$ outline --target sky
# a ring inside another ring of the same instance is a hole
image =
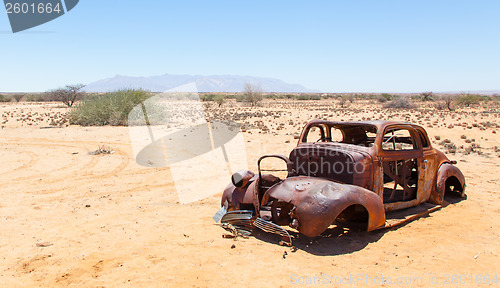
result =
[[[148,76],[168,74],[215,75],[243,75],[275,78],[325,92],[396,92],[500,90],[500,1],[395,0],[265,1],[197,1],[131,0],[111,1],[82,0],[72,11],[50,22],[23,32],[12,33],[7,14],[0,11],[0,92],[42,92],[69,84],[81,83],[85,84],[117,75],[132,76]]]

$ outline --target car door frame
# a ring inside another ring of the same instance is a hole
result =
[[[387,161],[397,161],[402,160],[417,159],[418,172],[417,193],[416,198],[412,200],[388,203],[384,203],[384,207],[386,211],[399,210],[417,205],[425,201],[422,196],[425,196],[422,189],[420,188],[424,186],[426,177],[425,176],[426,165],[424,161],[424,154],[420,137],[415,128],[408,124],[395,124],[384,127],[378,138],[378,143],[377,147],[379,147],[378,156],[380,162],[380,166],[382,170],[379,177],[382,177],[381,182],[382,184],[384,175],[383,170],[383,163]],[[384,135],[390,130],[403,130],[401,129],[408,130],[414,144],[414,149],[402,150],[384,150],[382,146],[383,146]],[[381,185],[378,192],[379,196],[383,199],[384,187]]]

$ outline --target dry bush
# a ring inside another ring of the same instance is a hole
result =
[[[11,98],[4,95],[0,94],[0,102],[10,102],[11,100]]]
[[[75,101],[79,100],[83,98],[84,94],[84,93],[80,90],[86,86],[82,84],[77,84],[75,85],[68,85],[64,88],[62,88],[54,90],[47,92],[48,97],[46,97],[50,100],[55,101],[59,101],[63,102],[66,106],[71,107],[72,107],[75,102]]]
[[[243,93],[243,97],[244,101],[250,103],[252,107],[256,105],[263,100],[263,92],[261,88],[258,84],[246,83],[245,84],[245,85]]]
[[[89,151],[88,154],[93,155],[103,155],[112,154],[115,152],[108,146],[102,145],[100,146],[99,146],[97,150],[93,151]]]
[[[42,94],[29,94],[27,95],[26,96],[26,101],[31,102],[43,102],[49,100]]]
[[[388,102],[384,105],[384,108],[389,108],[404,109],[408,109],[415,108],[415,106],[410,100],[408,97],[398,97]]]
[[[355,99],[355,95],[354,94],[350,94],[347,96],[347,100],[348,99],[350,103],[354,103]]]
[[[21,100],[24,96],[24,94],[15,94],[11,97],[17,102],[20,102]]]
[[[437,110],[444,110],[446,109],[450,111],[453,111],[452,104],[453,100],[451,95],[444,95],[440,97],[440,101],[434,105]]]
[[[347,105],[348,98],[345,96],[341,96],[337,99],[339,100],[339,104],[341,108],[345,108]]]

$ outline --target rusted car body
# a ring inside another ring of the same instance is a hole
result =
[[[443,204],[445,193],[456,193],[463,197],[465,192],[465,178],[459,169],[441,152],[433,148],[426,132],[421,126],[403,122],[384,121],[337,122],[316,119],[309,122],[304,128],[296,146],[288,157],[281,155],[265,155],[258,160],[258,174],[245,170],[233,174],[231,182],[224,191],[221,204],[229,211],[251,210],[257,218],[266,220],[274,224],[283,226],[287,225],[310,237],[318,236],[337,221],[366,221],[368,231],[384,227],[386,222],[386,212],[415,206],[425,202]],[[276,171],[280,169],[267,170],[260,166],[269,158],[281,159],[286,167],[287,176],[282,179],[262,172]]]

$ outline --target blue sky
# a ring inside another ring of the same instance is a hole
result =
[[[74,83],[88,83],[115,75],[148,76],[166,74],[231,75],[246,75],[276,78],[326,92],[398,92],[500,90],[500,1],[423,1],[383,0],[295,1],[289,0],[255,1],[98,1],[82,0],[73,10],[53,21],[24,32],[12,34],[6,13],[0,13],[0,50],[1,54],[0,91],[43,91]]]

